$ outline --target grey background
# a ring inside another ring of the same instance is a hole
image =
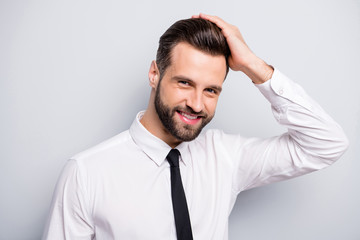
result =
[[[339,162],[325,170],[295,179],[240,193],[230,219],[230,239],[258,240],[263,239],[360,240],[360,208],[359,141],[360,99],[359,95],[360,45],[360,2],[356,0],[318,1],[252,0],[192,1],[188,0],[176,1],[103,1],[8,1],[0,0],[0,216],[0,240],[40,239],[46,219],[54,187],[60,172],[69,157],[128,128],[138,110],[146,109],[149,93],[147,73],[151,61],[155,56],[159,36],[175,21],[202,12],[218,15],[240,28],[247,42],[255,53],[299,83],[342,125],[351,142],[351,146]],[[218,104],[217,115],[210,127],[248,136],[268,137],[282,133],[285,129],[278,126],[272,116],[268,103],[242,73],[231,72],[224,85],[224,90]]]

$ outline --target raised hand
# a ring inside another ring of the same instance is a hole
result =
[[[261,59],[254,54],[247,45],[244,40],[238,28],[237,27],[226,22],[222,19],[218,17],[201,13],[198,15],[194,15],[193,18],[200,18],[205,19],[214,23],[221,29],[223,34],[226,39],[230,49],[231,54],[228,60],[230,68],[235,71],[241,71],[245,73],[254,83],[259,84],[264,82],[271,78],[273,72],[273,68],[267,64]]]

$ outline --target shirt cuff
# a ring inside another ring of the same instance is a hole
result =
[[[270,79],[264,83],[260,84],[254,84],[264,96],[271,104],[274,107],[279,107],[293,103],[300,105],[310,110],[313,108],[311,104],[307,99],[307,95],[303,89],[297,84],[280,72],[278,69],[274,68],[274,71],[271,79]]]

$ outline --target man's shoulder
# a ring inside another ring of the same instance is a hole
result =
[[[101,157],[105,155],[110,155],[114,152],[120,150],[118,149],[128,148],[128,146],[132,141],[131,135],[129,134],[129,130],[126,130],[98,144],[79,153],[70,158],[79,162],[82,162],[88,159],[92,159]]]

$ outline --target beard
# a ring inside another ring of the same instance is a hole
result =
[[[160,82],[157,90],[155,96],[155,103],[154,101],[156,111],[160,120],[167,131],[173,136],[177,139],[181,141],[191,141],[195,139],[201,132],[204,127],[211,121],[214,115],[210,116],[202,111],[200,112],[196,112],[188,106],[184,107],[177,106],[173,108],[171,108],[164,103],[161,98],[160,93],[160,88],[161,82]],[[200,120],[201,122],[199,126],[192,125],[184,123],[180,123],[175,120],[176,115],[178,111],[194,114],[200,115],[202,119]]]

